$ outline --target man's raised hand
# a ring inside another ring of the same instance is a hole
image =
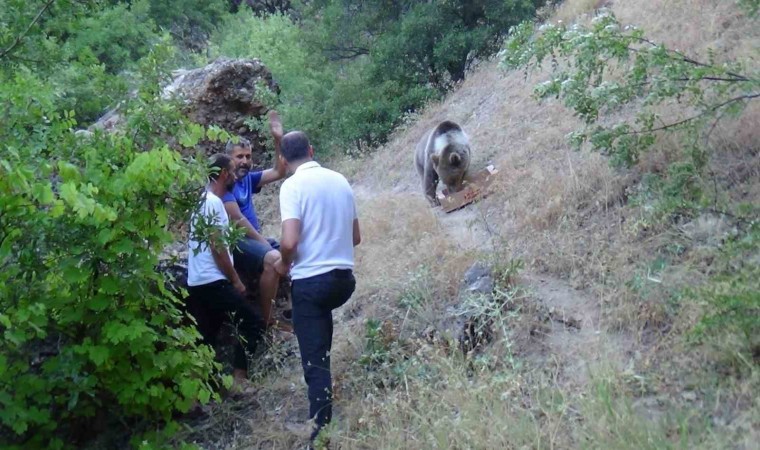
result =
[[[278,113],[274,110],[270,110],[268,117],[269,117],[270,132],[275,140],[281,140],[284,134],[282,123]]]

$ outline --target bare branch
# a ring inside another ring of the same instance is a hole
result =
[[[341,46],[334,46],[330,47],[327,47],[323,49],[324,52],[330,54],[329,58],[332,60],[338,60],[353,59],[360,56],[369,54],[369,49],[361,47],[351,46],[339,47]]]
[[[676,50],[665,49],[671,58],[685,62],[696,66],[708,68],[712,68],[716,66],[698,61]],[[743,75],[730,72],[726,72],[726,74],[737,79],[734,81],[752,81],[752,79]],[[641,37],[636,37],[635,40],[648,44],[654,47],[659,45],[648,39]],[[637,52],[639,50],[628,47],[631,51]]]
[[[716,105],[714,105],[698,114],[674,123],[668,124],[660,127],[647,130],[636,130],[624,133],[621,133],[621,136],[628,135],[635,135],[660,131],[671,129],[695,120],[708,114],[718,110],[732,103],[739,101],[756,99],[760,97],[760,93],[756,93],[754,94],[749,94],[736,97],[727,100]]]

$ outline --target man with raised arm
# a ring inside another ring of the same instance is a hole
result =
[[[234,250],[236,263],[235,267],[247,283],[255,277],[259,277],[259,300],[265,325],[269,327],[277,323],[273,315],[273,305],[279,282],[279,276],[274,269],[274,263],[280,259],[280,254],[277,249],[279,245],[275,240],[265,238],[261,233],[261,229],[252,198],[267,184],[283,179],[286,174],[285,168],[279,157],[283,130],[279,115],[274,111],[270,111],[269,116],[270,129],[274,142],[275,152],[273,168],[252,172],[252,153],[251,142],[241,137],[237,143],[232,141],[227,143],[226,152],[235,163],[237,180],[233,187],[222,198],[226,210],[232,222],[246,229],[246,237],[239,242]],[[289,327],[281,323],[281,328],[289,331]]]
[[[246,289],[233,266],[233,258],[222,238],[229,225],[229,220],[220,197],[235,183],[235,165],[227,155],[218,154],[211,157],[209,181],[198,209],[191,218],[190,229],[188,265],[188,291],[194,304],[199,305],[203,311],[196,319],[205,342],[213,346],[222,321],[227,317],[231,317],[239,333],[244,339],[245,350],[240,342],[236,343],[234,361],[234,378],[237,385],[243,384],[247,378],[247,363],[246,350],[250,355],[254,352],[262,330],[262,326],[244,297]],[[210,227],[210,232],[206,239],[201,239],[197,234],[198,224],[200,220]]]
[[[285,135],[282,141],[281,157],[288,172],[294,174],[281,185],[280,204],[282,225],[281,258],[274,267],[282,277],[289,272],[292,280],[293,324],[299,347],[310,406],[310,417],[315,420],[316,426],[311,435],[312,441],[332,417],[332,390],[330,366],[330,355],[333,330],[332,311],[346,303],[354,291],[356,282],[352,270],[354,266],[354,247],[360,243],[360,232],[353,192],[348,182],[343,175],[320,166],[313,158],[313,148],[304,132],[294,131]]]

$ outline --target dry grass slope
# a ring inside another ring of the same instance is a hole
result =
[[[357,253],[358,289],[352,301],[337,314],[333,356],[338,417],[331,431],[332,448],[757,448],[760,411],[754,390],[760,386],[756,366],[732,384],[720,384],[721,373],[702,370],[715,365],[714,355],[704,349],[686,346],[683,333],[693,325],[696,309],[673,315],[670,309],[684,287],[707,279],[723,227],[709,216],[689,224],[665,226],[648,222],[645,206],[633,207],[626,200],[638,189],[642,171],[660,171],[680,145],[676,139],[663,139],[636,169],[614,171],[602,155],[571,151],[565,136],[580,125],[559,103],[538,103],[531,97],[532,86],[546,74],[505,73],[493,62],[484,62],[444,101],[431,105],[398,131],[388,144],[366,159],[332,162],[354,183],[365,238]],[[585,21],[600,7],[610,7],[622,22],[643,27],[650,38],[704,59],[710,48],[718,61],[742,60],[756,71],[760,29],[729,0],[567,0],[553,12],[550,20]],[[460,122],[474,141],[475,168],[492,162],[501,171],[493,194],[479,203],[447,216],[428,208],[412,163],[412,152],[419,137],[443,118]],[[497,274],[512,261],[523,260],[527,267],[517,283],[503,283],[499,311],[487,310],[501,330],[489,348],[465,357],[429,335],[444,309],[455,297],[463,273],[474,260],[490,260]],[[293,448],[301,443],[283,424],[305,411],[305,390],[295,358],[284,359],[279,370],[260,381],[260,412],[250,418],[253,432],[204,443],[209,448]],[[760,194],[760,109],[754,104],[739,121],[724,123],[713,135],[711,169],[722,198],[756,204]],[[673,242],[687,249],[675,265],[654,268],[653,261]],[[558,313],[571,315],[581,324],[578,331],[553,319]],[[373,364],[362,363],[370,339],[380,352]],[[370,338],[368,319],[381,324]],[[278,216],[270,204],[260,207],[270,217]]]

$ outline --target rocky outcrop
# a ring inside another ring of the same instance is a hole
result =
[[[253,119],[263,118],[268,111],[267,102],[280,93],[279,87],[273,79],[271,71],[257,59],[230,59],[220,58],[204,67],[190,70],[178,70],[173,73],[174,79],[163,91],[163,99],[175,98],[181,102],[183,111],[192,121],[205,126],[216,125],[235,135],[245,137],[253,143],[255,158],[263,153],[263,141],[256,130],[252,129],[246,122]],[[119,129],[125,123],[120,105],[103,115],[92,127],[111,131]],[[224,143],[205,141],[198,145],[208,154],[223,150]]]
[[[267,113],[266,98],[279,94],[279,87],[273,80],[271,72],[257,59],[246,60],[238,59],[219,59],[204,67],[191,70],[182,70],[174,72],[175,80],[164,89],[164,97],[177,96],[183,103],[185,113],[194,121],[202,125],[217,125],[232,133],[248,138],[253,142],[258,141],[258,134],[245,123],[247,119],[262,118]]]

